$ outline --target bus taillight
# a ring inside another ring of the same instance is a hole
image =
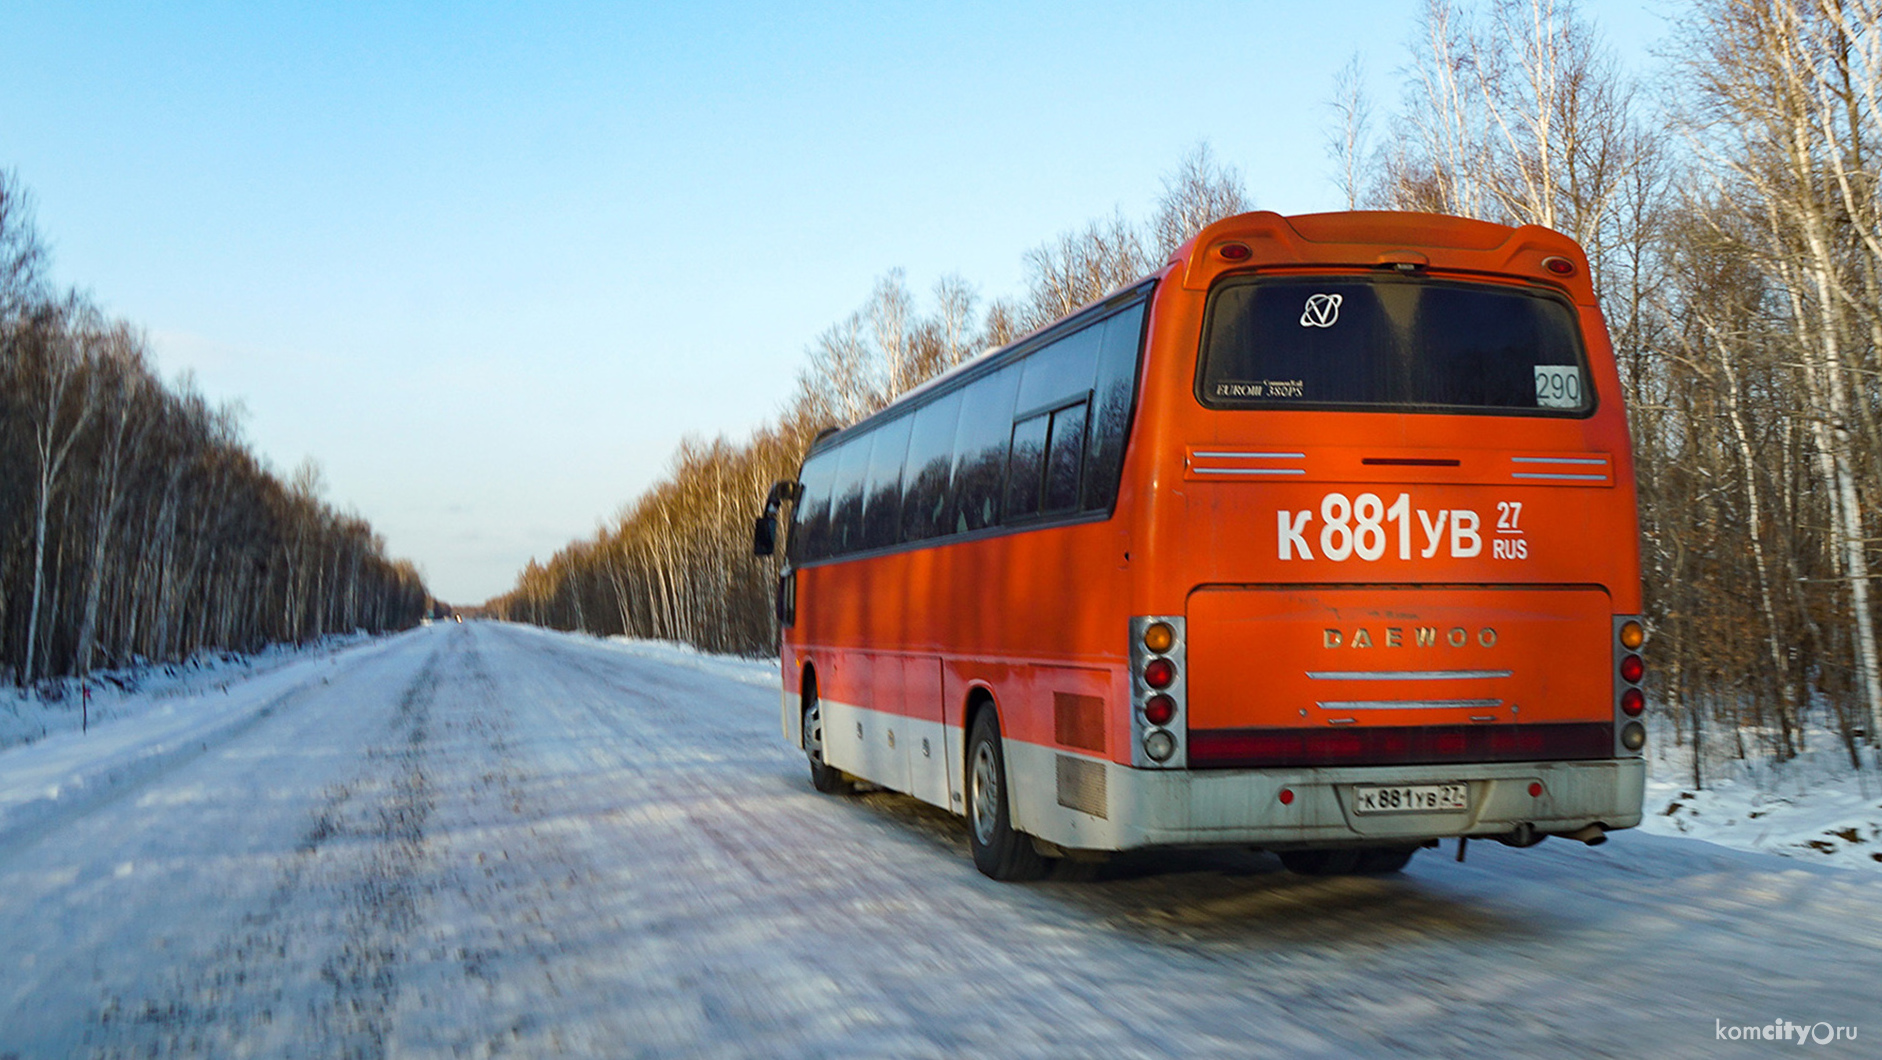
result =
[[[1129,646],[1132,716],[1132,765],[1141,768],[1187,768],[1185,618],[1178,616],[1140,616],[1130,619],[1131,640]]]
[[[1644,675],[1644,664],[1639,655],[1630,654],[1623,659],[1620,666],[1620,673],[1623,680],[1637,685]]]
[[[1622,624],[1618,635],[1621,645],[1632,652],[1638,650],[1644,642],[1644,628],[1638,621],[1628,620]]]
[[[1156,622],[1147,627],[1143,636],[1144,647],[1150,652],[1160,654],[1168,652],[1174,644],[1175,636],[1173,627],[1168,622]]]
[[[1158,694],[1150,698],[1146,703],[1144,709],[1145,718],[1153,725],[1162,726],[1168,725],[1175,717],[1175,702],[1168,694]]]
[[[1145,683],[1151,688],[1160,690],[1169,688],[1175,677],[1175,666],[1166,658],[1160,657],[1150,661],[1144,668],[1143,675]]]
[[[1645,674],[1645,664],[1640,651],[1645,641],[1644,627],[1635,617],[1616,617],[1614,629],[1615,641],[1614,685],[1616,757],[1639,755],[1644,747],[1647,735],[1644,724],[1639,720],[1645,709],[1645,695],[1641,687]]]

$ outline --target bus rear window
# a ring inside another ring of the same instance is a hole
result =
[[[1523,411],[1542,414],[1584,415],[1594,406],[1574,310],[1558,297],[1507,286],[1430,280],[1392,275],[1252,278],[1223,282],[1211,294],[1205,319],[1198,398],[1211,407],[1316,407]]]

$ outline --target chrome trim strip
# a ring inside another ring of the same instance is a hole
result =
[[[1245,475],[1303,475],[1307,472],[1303,469],[1235,468],[1193,467],[1192,472],[1196,474]]]
[[[1610,462],[1608,458],[1562,458],[1522,457],[1518,456],[1510,458],[1512,462],[1519,463],[1544,464],[1578,464],[1607,466]]]
[[[1514,674],[1512,670],[1436,670],[1432,671],[1307,671],[1305,675],[1314,680],[1432,680],[1509,678]]]
[[[1499,708],[1505,701],[1493,698],[1487,699],[1353,701],[1323,701],[1316,704],[1320,709],[1327,710],[1431,709],[1483,708]]]
[[[1196,458],[1236,458],[1259,459],[1304,459],[1305,454],[1301,452],[1242,452],[1220,451],[1195,451],[1191,455]]]
[[[1609,476],[1605,474],[1531,473],[1512,472],[1511,477],[1519,479],[1567,480],[1588,481],[1609,481]]]

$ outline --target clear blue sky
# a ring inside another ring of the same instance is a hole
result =
[[[1321,3],[289,4],[106,5],[9,0],[0,7],[0,160],[34,191],[59,282],[87,289],[110,311],[147,327],[166,376],[189,370],[212,400],[242,402],[248,438],[283,474],[308,455],[324,468],[330,502],[366,515],[396,554],[418,561],[440,598],[471,604],[508,588],[520,566],[592,531],[658,476],[684,434],[743,434],[780,408],[810,340],[861,303],[884,270],[903,266],[916,292],[957,271],[989,297],[1018,292],[1026,249],[1115,209],[1146,216],[1169,169],[1200,139],[1242,171],[1257,206],[1292,214],[1339,207],[1322,146],[1333,73],[1356,51],[1365,57],[1381,117],[1392,106],[1413,0]],[[1665,28],[1646,0],[1605,0],[1584,7],[1631,59]]]

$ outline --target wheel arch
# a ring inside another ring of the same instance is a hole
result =
[[[985,712],[993,712],[996,729],[1001,729],[997,702],[991,688],[985,682],[977,681],[969,685],[965,695],[962,716],[962,725],[958,760],[961,764],[959,780],[962,786],[961,790],[965,792],[968,779],[968,752],[973,730],[981,714]]]
[[[807,659],[803,662],[800,672],[798,723],[797,729],[799,749],[805,748],[807,739],[803,727],[803,720],[818,692],[818,684],[814,662]]]

